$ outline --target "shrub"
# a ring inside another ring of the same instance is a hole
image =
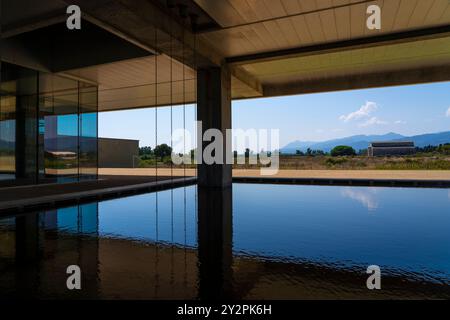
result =
[[[337,146],[331,150],[331,154],[333,157],[338,156],[352,156],[356,155],[356,153],[354,149],[352,147],[348,146]]]
[[[333,166],[343,164],[347,162],[347,159],[343,158],[339,159],[328,158],[325,162],[327,166]]]

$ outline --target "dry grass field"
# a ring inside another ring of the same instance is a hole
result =
[[[450,156],[442,155],[427,156],[413,155],[415,156],[391,157],[376,157],[354,156],[333,157],[329,156],[280,156],[280,169],[297,170],[450,170]],[[259,165],[250,165],[235,165],[234,168],[239,169],[257,169]]]

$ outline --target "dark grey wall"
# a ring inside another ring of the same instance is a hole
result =
[[[133,158],[136,166],[137,166],[138,162],[137,158],[139,154],[139,141],[137,140],[116,139],[106,138],[99,138],[98,140],[99,154],[98,152],[99,162],[99,168],[133,168]]]

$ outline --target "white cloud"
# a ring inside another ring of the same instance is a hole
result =
[[[407,124],[407,122],[402,120],[398,120],[393,123],[397,124]]]
[[[374,125],[385,125],[389,123],[381,120],[376,117],[373,117],[368,120],[362,123],[358,124],[359,127],[366,127]]]
[[[446,113],[446,116],[449,117],[450,117],[450,106]]]
[[[355,120],[366,117],[369,117],[370,114],[378,108],[377,104],[374,102],[370,102],[368,101],[358,110],[347,115],[340,115],[339,119],[346,122],[353,120]]]

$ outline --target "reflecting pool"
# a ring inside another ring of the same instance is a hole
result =
[[[142,299],[211,299],[225,297],[237,299],[381,299],[450,298],[450,190],[443,189],[316,186],[253,184],[234,184],[230,190],[209,190],[192,186],[44,211],[0,217],[0,298]],[[82,290],[67,290],[68,265],[79,265],[82,275]],[[381,268],[381,290],[368,290],[366,269],[372,264]]]

